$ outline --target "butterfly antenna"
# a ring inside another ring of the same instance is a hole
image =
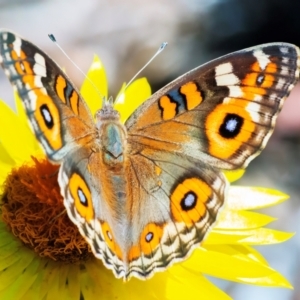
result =
[[[93,82],[79,67],[68,55],[63,49],[57,42],[55,36],[52,34],[48,34],[48,35],[50,39],[62,52],[67,58],[79,71],[91,84],[102,99],[104,103],[105,99],[105,98],[100,92],[96,86]]]
[[[144,66],[140,69],[126,85],[124,89],[125,91],[126,89],[140,73],[155,59],[156,55],[157,56],[164,50],[168,43],[167,42],[163,42],[160,46],[158,50],[156,52]]]

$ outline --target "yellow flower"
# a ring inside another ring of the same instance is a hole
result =
[[[288,198],[280,192],[262,188],[230,187],[227,204],[220,214],[218,221],[203,243],[188,260],[174,266],[146,281],[141,281],[134,278],[126,283],[114,277],[112,272],[104,267],[101,261],[92,256],[88,247],[74,231],[63,210],[55,175],[57,168],[48,164],[27,123],[27,119],[19,100],[16,96],[17,114],[0,100],[0,128],[5,129],[0,132],[0,176],[2,200],[0,226],[0,300],[15,299],[86,299],[140,299],[142,294],[143,299],[231,299],[228,295],[211,283],[203,274],[243,283],[266,286],[292,288],[286,279],[268,265],[264,258],[250,246],[278,243],[286,240],[293,235],[263,227],[275,219],[250,210],[278,204]],[[150,88],[145,78],[134,81],[124,92],[124,85],[118,96],[116,108],[120,110],[124,121],[140,103],[150,96]],[[95,57],[88,76],[97,86],[102,96],[107,97],[107,88],[105,72],[99,59]],[[87,79],[80,90],[93,114],[100,106],[101,98]],[[242,175],[243,171],[226,173],[231,181]],[[13,195],[15,201],[12,208],[9,198]],[[40,192],[41,189],[49,192]]]

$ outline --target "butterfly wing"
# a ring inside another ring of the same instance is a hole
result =
[[[251,160],[260,153],[261,149],[265,146],[274,128],[276,119],[285,99],[294,85],[299,76],[299,48],[293,45],[282,43],[273,43],[250,48],[224,56],[197,68],[177,79],[156,93],[135,111],[125,124],[128,130],[128,140],[133,149],[140,149],[146,155],[159,151],[171,151],[198,160],[202,160],[220,169],[233,169],[246,167]]]
[[[101,161],[101,154],[90,151],[86,148],[75,149],[65,157],[58,178],[60,185],[64,187],[62,191],[64,202],[70,218],[78,227],[82,235],[87,239],[96,257],[101,259],[107,268],[111,269],[117,278],[127,279],[133,276],[142,279],[150,278],[154,273],[188,257],[194,248],[202,241],[216,219],[219,211],[224,202],[227,184],[223,174],[200,162],[190,161],[171,153],[166,153],[165,157],[153,160],[149,159],[137,154],[128,157],[124,172],[118,176],[114,173],[111,177],[110,171],[102,172],[105,167]],[[123,186],[126,193],[122,194]]]
[[[208,63],[180,77],[155,94],[133,113],[125,125],[128,129],[129,177],[133,191],[130,199],[132,212],[132,230],[139,237],[129,252],[129,275],[145,278],[166,267],[189,256],[192,249],[198,246],[214,223],[226,197],[226,181],[219,169],[233,169],[245,167],[264,147],[273,130],[277,116],[285,99],[299,77],[299,49],[291,44],[279,44],[263,45],[233,53]]]
[[[4,31],[0,31],[0,62],[3,69],[13,85],[17,90],[24,105],[29,120],[35,134],[49,159],[55,162],[61,161],[65,154],[73,148],[87,143],[94,137],[95,131],[95,126],[90,112],[78,92],[64,73],[47,55],[34,45],[10,32]]]
[[[128,268],[126,277],[134,276],[143,279],[151,277],[155,272],[164,270],[174,263],[186,259],[205,237],[209,230],[215,222],[220,209],[223,205],[226,193],[227,182],[223,174],[211,167],[199,161],[192,161],[167,151],[163,156],[159,154],[154,158],[148,158],[139,154],[130,156],[129,170],[127,179],[131,182],[130,187],[133,191],[128,193],[131,213],[131,244],[127,253],[128,261]]]

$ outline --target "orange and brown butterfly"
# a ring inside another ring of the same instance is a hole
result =
[[[274,128],[276,119],[285,99],[298,79],[300,61],[298,47],[284,43],[265,44],[226,55],[188,72],[163,88],[142,104],[130,117],[125,124],[121,124],[119,113],[114,109],[112,101],[106,101],[101,109],[97,112],[95,121],[82,97],[63,71],[44,53],[36,46],[11,32],[2,30],[0,34],[0,61],[5,73],[16,88],[23,102],[31,127],[49,159],[53,162],[61,164],[58,178],[66,209],[71,220],[78,226],[79,230],[89,243],[96,257],[102,259],[105,266],[113,271],[116,277],[127,279],[132,276],[145,279],[177,262],[187,258],[203,239],[216,220],[218,214],[226,199],[227,182],[221,170],[232,170],[245,167],[265,146]]]

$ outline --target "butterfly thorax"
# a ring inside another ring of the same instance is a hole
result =
[[[119,112],[113,109],[112,105],[106,104],[103,108],[97,111],[96,116],[98,133],[99,139],[99,143],[102,154],[103,163],[110,169],[121,169],[124,167],[124,163],[125,159],[124,155],[126,151],[126,144],[127,134],[125,126],[121,123],[120,118]]]

